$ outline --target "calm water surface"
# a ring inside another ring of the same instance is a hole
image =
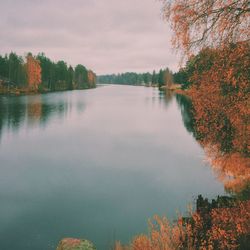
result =
[[[173,219],[178,211],[186,211],[187,205],[193,202],[199,193],[209,198],[224,193],[223,184],[217,181],[209,165],[205,163],[203,150],[184,126],[183,120],[188,119],[173,95],[160,93],[157,89],[131,86],[104,86],[91,90],[63,92],[40,95],[16,97],[0,97],[0,249],[39,250],[55,249],[59,240],[64,237],[76,237],[87,238],[94,242],[98,249],[108,249],[116,238],[126,243],[137,233],[147,232],[147,219],[155,214],[166,215]]]

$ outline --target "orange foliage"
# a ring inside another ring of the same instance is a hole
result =
[[[93,71],[89,70],[88,73],[88,82],[90,86],[90,87],[94,87],[95,85],[96,80],[96,76]]]
[[[138,236],[133,240],[132,245],[132,249],[137,250],[152,250],[153,248],[152,244],[149,238],[145,235],[140,235]]]
[[[118,240],[117,242],[115,242],[114,250],[129,250],[131,249],[127,246],[123,246]]]
[[[155,217],[155,221],[150,223],[150,235],[140,235],[135,237],[129,247],[124,248],[120,245],[115,250],[127,249],[134,250],[170,250],[185,249],[192,250],[196,249],[203,250],[230,249],[230,250],[237,249],[240,241],[249,235],[250,231],[250,201],[243,202],[237,202],[233,207],[225,208],[214,208],[204,216],[200,213],[196,212],[192,214],[190,218],[179,218],[179,220],[172,225],[168,221],[165,217],[161,218],[157,216]],[[205,225],[207,218],[211,221],[211,226]]]
[[[238,245],[238,239],[241,237],[246,236],[250,234],[250,200],[245,202],[239,202],[236,207],[228,208],[221,208],[213,209],[211,213],[212,222],[212,226],[208,233],[210,242],[216,242],[217,249],[237,249]]]
[[[250,162],[249,158],[250,152],[250,132],[249,119],[250,115],[249,104],[249,94],[250,86],[249,79],[250,57],[250,47],[249,43],[241,43],[225,47],[219,50],[208,50],[205,52],[213,54],[212,66],[200,72],[198,68],[201,68],[202,60],[199,61],[199,65],[195,65],[195,69],[191,78],[193,84],[189,92],[192,99],[196,129],[201,145],[205,148],[209,160],[214,169],[219,173],[219,178],[224,182],[226,189],[237,192],[247,186],[250,180]],[[204,61],[204,69],[208,62]]]
[[[181,49],[186,53],[187,53],[203,46],[211,45],[217,47],[225,44],[248,40],[250,35],[250,15],[249,0],[226,0],[228,1],[220,0],[214,0],[210,1],[206,0],[162,0],[164,4],[164,9],[163,14],[170,22],[174,32],[173,43],[176,48]]]
[[[225,189],[234,193],[238,193],[243,190],[247,188],[250,182],[250,157],[244,157],[239,153],[221,153],[215,145],[214,147],[210,146],[205,148],[206,153],[209,161],[212,167],[218,175],[219,180],[223,182]]]
[[[37,89],[39,84],[41,83],[41,69],[40,62],[34,58],[31,54],[28,54],[26,58],[27,60],[26,66],[28,82],[29,87]]]

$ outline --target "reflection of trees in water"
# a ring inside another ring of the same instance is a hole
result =
[[[183,122],[186,128],[202,146],[204,148],[207,158],[215,172],[217,173],[219,180],[223,182],[226,190],[239,195],[243,193],[245,198],[249,197],[250,170],[249,149],[247,146],[249,141],[247,131],[247,120],[245,115],[239,115],[237,110],[232,110],[232,107],[239,107],[245,103],[237,102],[231,103],[231,106],[227,106],[232,99],[231,97],[219,96],[213,99],[212,107],[207,102],[212,100],[202,98],[202,100],[197,100],[200,96],[196,96],[195,102],[185,96],[177,95],[176,98],[182,113]],[[237,100],[235,97],[233,100]]]
[[[34,122],[34,124],[37,120],[39,122],[41,118],[42,112],[42,106],[41,97],[40,95],[38,96],[32,97],[32,102],[29,102],[27,105],[27,109],[28,123],[31,124]]]
[[[175,93],[173,91],[163,90],[165,91],[161,90],[159,92],[159,100],[160,102],[164,102],[165,107],[168,107],[174,99]]]
[[[55,118],[55,116],[59,118],[59,119],[63,119],[63,118],[68,111],[68,103],[62,100],[58,100],[58,101],[54,100],[51,102],[46,99],[46,96],[41,95],[37,95],[32,98],[27,104],[27,115],[28,125],[37,124],[46,125],[51,118]]]
[[[29,128],[37,124],[43,125],[43,126],[47,124],[49,120],[56,117],[62,119],[68,111],[68,103],[62,100],[52,100],[51,102],[42,95],[38,95],[34,96],[12,97],[0,97],[0,137],[3,130],[6,129],[13,131],[18,131],[26,122]]]
[[[0,99],[0,138],[1,140],[2,131],[4,124],[4,123],[3,119],[6,112],[5,110],[5,106],[1,103],[3,103],[3,99],[1,97]]]
[[[86,107],[84,103],[82,102],[78,102],[76,106],[77,106],[77,110],[79,114],[83,113]]]
[[[213,170],[217,175],[219,180],[224,184],[225,189],[230,195],[228,196],[218,197],[210,202],[201,196],[198,197],[196,211],[188,217],[182,217],[171,227],[166,219],[156,219],[156,227],[151,230],[151,238],[143,238],[137,237],[133,243],[135,249],[142,244],[153,245],[153,249],[160,249],[163,244],[171,244],[170,249],[248,249],[250,242],[249,231],[250,233],[250,172],[249,123],[248,94],[246,88],[239,88],[232,90],[226,94],[220,86],[211,83],[208,78],[205,82],[194,88],[189,91],[191,98],[180,95],[176,95],[176,99],[182,114],[183,123],[187,130],[199,143],[204,149],[207,158]],[[177,247],[172,247],[174,243]]]
[[[23,123],[25,115],[26,109],[25,104],[19,99],[15,99],[3,97],[1,97],[0,100],[0,136],[2,131],[5,128],[10,129],[13,131],[17,131],[20,125]]]
[[[155,217],[154,221],[150,223],[150,232],[148,236],[142,235],[135,237],[131,245],[131,249],[166,249],[249,249],[250,241],[250,174],[249,148],[247,146],[249,131],[247,120],[247,114],[244,95],[237,96],[220,96],[219,92],[208,95],[206,91],[201,92],[194,92],[195,98],[192,95],[192,100],[184,96],[176,95],[176,99],[181,111],[183,122],[186,128],[200,144],[204,149],[213,169],[218,173],[219,180],[223,182],[225,189],[234,195],[218,197],[210,202],[200,195],[197,199],[196,204],[196,211],[192,213],[187,217],[181,217],[175,222],[171,224],[166,218]],[[241,109],[243,113],[236,113]]]
[[[224,183],[224,186],[227,191],[240,195],[243,193],[245,198],[249,198],[250,170],[250,158],[246,157],[238,152],[233,151],[224,153],[214,146],[209,145],[205,147],[206,154],[211,165],[214,170],[219,178],[220,181]]]
[[[191,99],[185,96],[177,94],[176,96],[176,100],[179,106],[181,112],[183,123],[188,132],[192,134],[193,135],[195,139],[198,139],[198,135],[196,130],[195,129],[195,120],[193,111],[193,107]]]

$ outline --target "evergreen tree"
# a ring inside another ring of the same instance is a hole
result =
[[[79,88],[87,88],[88,86],[88,72],[86,68],[82,65],[78,64],[75,68],[75,81],[78,89]]]
[[[0,78],[3,77],[3,78],[7,78],[8,76],[9,69],[7,68],[9,68],[8,65],[8,58],[7,56],[3,57],[0,55]]]
[[[161,69],[160,68],[158,80],[158,84],[159,88],[163,86],[165,83],[164,75],[164,71]]]
[[[69,66],[67,74],[67,77],[68,89],[71,90],[74,88],[73,83],[74,75],[74,71],[72,67],[73,66]]]
[[[52,61],[48,58],[46,57],[44,53],[39,53],[37,57],[36,58],[40,61],[40,65],[42,69],[42,82],[45,87],[52,90],[52,86],[54,85],[55,81],[55,66]]]
[[[154,69],[152,76],[152,84],[155,84],[153,85],[158,84],[158,73],[157,75]]]

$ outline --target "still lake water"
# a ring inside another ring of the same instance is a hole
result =
[[[211,199],[224,192],[223,184],[218,181],[208,164],[204,160],[204,153],[202,148],[188,132],[183,123],[184,114],[180,109],[175,96],[170,95],[166,96],[155,88],[109,85],[90,90],[62,92],[41,95],[14,97],[0,97],[0,249],[39,250],[55,249],[59,239],[66,237],[75,237],[86,238],[94,242],[99,250],[108,249],[116,239],[126,243],[136,234],[147,232],[147,220],[155,214],[166,215],[170,218],[174,218],[177,210],[185,212],[188,205],[192,203],[199,193]]]

